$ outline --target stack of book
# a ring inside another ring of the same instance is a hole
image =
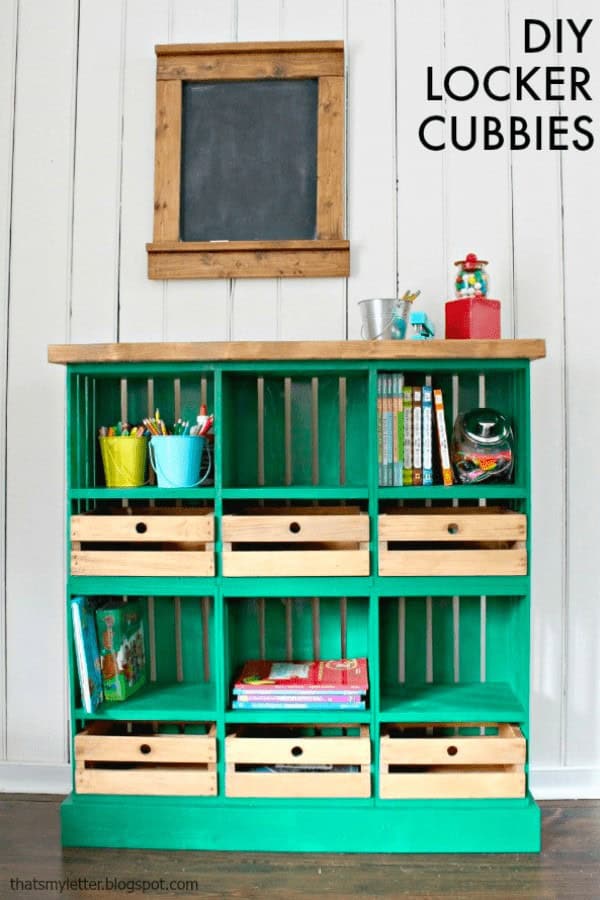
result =
[[[380,373],[377,377],[377,416],[379,485],[384,487],[399,486],[428,486],[434,484],[434,465],[437,471],[437,455],[442,483],[447,486],[453,485],[453,476],[450,461],[442,391],[429,385],[419,386],[406,386],[402,373]],[[437,445],[437,454],[433,445]]]
[[[302,662],[250,661],[245,663],[234,684],[232,705],[234,709],[335,710],[365,710],[368,687],[367,659],[363,658]]]

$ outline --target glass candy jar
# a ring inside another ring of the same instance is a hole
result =
[[[488,262],[477,258],[476,254],[468,253],[464,260],[455,261],[455,266],[459,267],[455,281],[456,298],[486,297],[488,292],[488,275],[486,269]]]
[[[499,412],[490,408],[477,408],[458,416],[453,429],[451,448],[452,463],[459,482],[465,484],[477,483],[488,480],[509,480],[512,474],[514,458],[514,439],[512,429],[507,419]]]

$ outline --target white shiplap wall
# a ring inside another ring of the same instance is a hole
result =
[[[6,494],[0,492],[0,514],[7,540],[0,547],[0,715],[0,789],[58,789],[67,784],[63,622],[63,371],[45,364],[47,343],[66,341],[341,338],[359,335],[358,299],[393,295],[396,287],[420,286],[424,304],[442,331],[444,300],[451,295],[452,261],[471,248],[490,256],[494,293],[503,299],[503,335],[546,337],[549,357],[533,366],[535,556],[532,685],[532,780],[540,796],[598,796],[600,774],[599,662],[600,598],[597,557],[600,486],[594,451],[600,444],[598,372],[600,314],[592,299],[599,293],[600,268],[596,265],[600,201],[599,148],[589,152],[427,152],[417,143],[416,127],[427,114],[465,115],[464,104],[425,101],[425,68],[469,64],[482,71],[493,64],[583,64],[598,68],[600,23],[592,25],[583,58],[570,49],[559,60],[551,49],[533,58],[523,53],[523,18],[594,17],[594,0],[420,0],[109,0],[0,0],[0,412],[8,440],[0,440],[0,478],[6,473]],[[152,233],[155,42],[345,39],[347,52],[347,228],[353,247],[350,279],[149,282],[144,244]],[[493,104],[480,99],[469,105],[468,113],[543,115],[561,111],[552,103]],[[600,115],[597,98],[581,112]],[[41,424],[32,437],[30,423],[34,418]]]

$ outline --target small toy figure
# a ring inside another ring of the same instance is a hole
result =
[[[410,315],[410,323],[414,330],[414,332],[411,336],[413,340],[424,340],[433,338],[435,334],[435,330],[433,324],[424,311],[413,311]]]
[[[455,285],[457,298],[476,297],[486,297],[488,290],[488,276],[485,267],[489,262],[485,260],[478,260],[476,253],[468,253],[464,260],[455,261],[454,265],[460,267],[459,271],[456,276]]]

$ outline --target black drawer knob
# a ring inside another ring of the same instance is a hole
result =
[[[147,744],[142,744],[139,749],[142,754],[146,755],[151,753],[151,746]]]
[[[457,747],[453,745],[450,745],[447,749],[447,753],[449,756],[453,756],[457,755],[458,751]]]
[[[459,525],[456,523],[450,523],[447,528],[448,533],[453,535],[458,533],[459,529]]]
[[[136,532],[140,534],[143,534],[147,532],[147,527],[146,523],[142,522],[138,522],[135,527],[136,528]]]
[[[299,746],[296,746],[292,747],[291,752],[292,756],[297,757],[301,756],[303,753],[303,748]]]
[[[290,533],[291,532],[295,534],[299,533],[301,529],[301,525],[297,522],[291,522],[289,526]]]

